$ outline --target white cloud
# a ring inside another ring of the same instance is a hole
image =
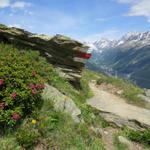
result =
[[[150,17],[150,0],[143,0],[139,2],[132,6],[128,14],[130,16],[143,16]]]
[[[19,24],[10,24],[7,26],[11,27],[15,27],[19,28],[23,27]]]
[[[23,1],[18,1],[20,0],[13,2],[10,1],[12,0],[0,0],[0,8],[4,8],[9,7],[15,9],[20,9],[31,6],[31,3],[30,3]]]
[[[120,3],[130,3],[131,7],[130,5],[130,9],[129,12],[125,15],[130,16],[143,16],[147,18],[149,23],[150,21],[150,0],[116,0]]]
[[[4,8],[9,6],[10,4],[10,0],[0,0],[0,8]]]
[[[11,8],[23,8],[31,6],[31,4],[23,1],[17,1],[11,4]]]

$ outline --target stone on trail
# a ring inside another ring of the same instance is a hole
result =
[[[146,96],[142,94],[140,94],[137,96],[146,102],[150,103],[150,97]]]

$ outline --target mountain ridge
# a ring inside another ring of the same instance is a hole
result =
[[[116,74],[120,76],[131,80],[136,83],[140,86],[144,88],[150,88],[150,75],[149,77],[150,71],[150,64],[149,66],[150,60],[150,31],[146,31],[148,32],[137,32],[129,33],[123,36],[118,40],[111,40],[103,39],[99,41],[94,42],[93,45],[95,45],[96,49],[93,49],[92,55],[93,55],[91,59],[87,62],[87,66],[88,68],[96,71],[100,71],[110,75],[116,75]]]
[[[150,40],[150,31],[145,31],[147,32],[129,32],[121,37],[121,38],[117,40],[113,40],[106,38],[101,38],[101,39],[94,42],[93,43],[94,47],[95,46],[99,49],[114,47],[118,47],[117,46],[125,44],[125,42],[141,42],[139,43],[147,45],[146,40],[148,40],[147,42],[149,42]]]

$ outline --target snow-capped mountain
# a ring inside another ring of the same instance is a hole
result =
[[[101,49],[113,47],[116,45],[116,41],[114,40],[102,39],[99,41],[97,41],[93,43],[98,49],[101,48]]]
[[[128,41],[139,41],[146,40],[150,40],[150,32],[141,32],[143,33],[137,32],[132,32],[134,33],[131,32],[129,33],[128,33],[120,39],[123,39],[121,40]]]
[[[129,33],[128,33],[118,40],[114,40],[104,39],[104,38],[98,41],[96,41],[92,44],[94,44],[96,48],[96,50],[101,50],[105,49],[114,48],[119,46],[124,47],[122,46],[127,47],[133,47],[150,45],[150,32],[141,32],[143,33],[137,32],[131,32]]]
[[[87,67],[91,69],[104,72],[112,75],[117,72],[119,75],[127,78],[129,77],[139,85],[146,88],[150,88],[150,32],[144,32],[140,33],[138,32],[134,32],[132,33],[128,33],[121,38],[117,40],[114,40],[102,39],[93,43],[94,47],[96,48],[93,47],[92,57],[87,63]]]

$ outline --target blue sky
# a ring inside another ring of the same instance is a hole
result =
[[[150,29],[150,0],[23,0],[0,0],[0,23],[7,24],[5,25],[20,27],[35,33],[41,33],[51,35],[57,34],[57,33],[66,35],[81,40],[93,41],[102,38],[118,38],[124,34],[128,32],[141,32],[146,31]]]

